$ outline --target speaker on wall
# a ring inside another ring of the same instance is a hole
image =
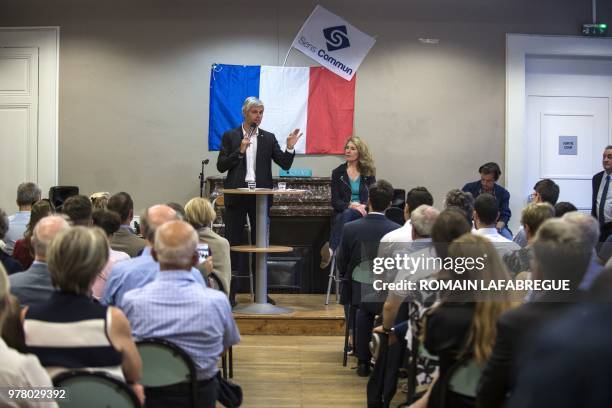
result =
[[[72,196],[79,195],[79,188],[75,186],[55,186],[50,188],[49,193],[49,199],[57,210],[61,210],[61,207],[66,199]]]

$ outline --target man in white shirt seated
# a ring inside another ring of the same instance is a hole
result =
[[[481,194],[475,199],[473,217],[476,228],[475,234],[482,235],[491,241],[501,257],[510,252],[519,249],[519,245],[501,235],[496,228],[497,219],[499,218],[499,213],[496,198],[490,194]]]

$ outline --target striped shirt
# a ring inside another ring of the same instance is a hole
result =
[[[51,377],[63,371],[74,369],[96,370],[105,371],[123,380],[123,376],[121,368],[122,356],[111,344],[109,338],[109,332],[112,324],[110,308],[101,305],[86,296],[63,292],[54,292],[47,303],[31,306],[26,313],[24,324],[25,340],[27,351],[36,355]]]
[[[223,292],[204,287],[197,282],[189,271],[161,271],[154,281],[143,287],[126,293],[123,299],[122,308],[131,325],[134,337],[141,339],[156,337],[165,339],[182,348],[193,360],[196,366],[199,379],[209,379],[216,375],[218,360],[224,349],[238,343],[240,339],[238,329],[232,315],[231,307],[227,298]]]

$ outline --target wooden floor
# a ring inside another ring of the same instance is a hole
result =
[[[320,336],[337,335],[344,335],[344,311],[342,305],[337,304],[333,295],[330,299],[330,305],[324,305],[325,295],[321,294],[270,294],[278,306],[291,308],[294,312],[280,315],[249,315],[234,313],[235,319],[242,334],[281,335],[316,335]],[[239,305],[250,303],[250,296],[246,294],[239,294],[236,298]]]
[[[244,394],[244,407],[259,407],[263,408],[282,407],[330,407],[337,408],[366,406],[366,390],[367,378],[358,377],[354,368],[357,362],[351,357],[347,367],[342,367],[342,358],[343,336],[283,336],[243,335],[241,343],[234,348],[234,381],[242,386]],[[404,394],[399,391],[396,400],[400,400]]]

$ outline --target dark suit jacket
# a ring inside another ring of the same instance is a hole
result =
[[[507,227],[511,215],[511,211],[509,205],[510,193],[504,188],[496,183],[494,186],[494,195],[497,201],[498,205],[499,216],[499,220],[504,222]],[[469,192],[476,198],[480,195],[481,181],[476,181],[474,182],[468,183],[463,186],[462,191]]]
[[[363,261],[372,260],[377,256],[378,248],[380,241],[384,235],[400,227],[400,225],[391,221],[381,214],[374,214],[370,213],[365,217],[355,221],[347,223],[344,226],[341,244],[337,256],[337,264],[341,281],[341,304],[348,304],[351,299],[351,288],[352,273],[356,266]]]
[[[217,166],[218,171],[222,173],[228,171],[227,177],[224,182],[224,188],[237,188],[246,187],[245,179],[247,166],[246,159],[246,154],[241,154],[239,149],[243,137],[242,126],[225,132],[222,137],[221,148],[218,155]],[[272,160],[285,170],[290,170],[295,154],[281,151],[280,147],[273,133],[260,129],[257,136],[257,147],[255,173],[257,187],[272,188],[272,168],[271,164]],[[225,197],[225,205],[231,205],[234,197],[230,195]]]
[[[350,180],[347,171],[347,164],[343,163],[332,171],[331,184],[332,207],[334,208],[335,212],[340,213],[347,209],[351,201],[351,193]],[[366,204],[368,200],[369,190],[370,185],[376,182],[375,176],[363,176],[362,174],[360,181],[360,201],[362,204]]]
[[[597,197],[599,189],[604,173],[604,171],[601,171],[593,176],[592,181],[592,204],[591,215],[596,218],[598,218],[598,212],[597,214],[598,209],[596,208],[597,202]]]
[[[10,275],[24,270],[21,264],[15,259],[6,253],[0,248],[0,263],[2,263],[5,268],[8,275]]]
[[[524,304],[517,308],[504,313],[498,320],[496,341],[490,357],[485,367],[479,384],[477,398],[477,407],[484,408],[491,408],[500,407],[505,403],[507,394],[513,391],[516,379],[517,363],[518,356],[525,346],[525,339],[542,326],[553,321],[575,303],[550,302],[543,298],[536,301]]]
[[[9,277],[11,293],[17,298],[22,306],[28,306],[41,304],[47,301],[55,290],[53,286],[48,268],[46,263],[34,263],[28,270],[14,274]]]

